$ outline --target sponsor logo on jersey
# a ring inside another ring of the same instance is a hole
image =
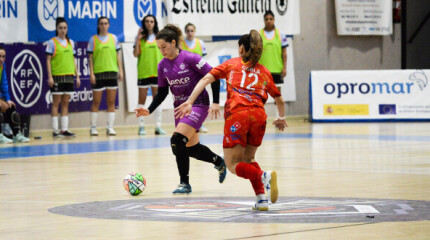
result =
[[[169,80],[167,77],[167,80],[170,86],[171,85],[185,85],[189,83],[190,82],[190,78],[188,77],[184,77],[186,78],[181,78],[173,80]]]
[[[198,69],[201,69],[206,63],[205,59],[202,58],[196,66]]]

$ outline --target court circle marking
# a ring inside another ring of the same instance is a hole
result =
[[[423,201],[388,199],[342,198],[281,197],[277,203],[270,205],[269,211],[261,212],[252,210],[255,199],[251,197],[195,197],[151,198],[141,195],[127,200],[103,201],[82,203],[55,207],[47,210],[52,213],[69,216],[88,218],[146,221],[191,222],[269,223],[345,223],[368,222],[394,222],[430,220],[430,201]]]

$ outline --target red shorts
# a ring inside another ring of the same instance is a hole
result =
[[[230,115],[225,119],[224,134],[223,144],[223,148],[232,148],[238,144],[242,145],[244,148],[247,145],[251,145],[257,147],[261,145],[265,133],[266,127],[266,122],[267,116],[264,109],[260,108],[252,108],[242,111],[236,112]]]

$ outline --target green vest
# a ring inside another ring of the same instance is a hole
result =
[[[140,54],[138,58],[138,79],[143,79],[151,77],[157,77],[158,75],[158,64],[163,58],[163,56],[158,48],[155,39],[153,42],[149,42],[144,39],[141,39],[140,44],[140,50],[141,50]]]
[[[197,38],[195,38],[195,44],[194,48],[189,48],[184,40],[182,42],[181,40],[182,49],[184,50],[198,54],[201,56],[203,56],[203,53],[202,48],[200,42],[201,41]]]
[[[118,67],[117,56],[116,45],[112,34],[108,34],[108,40],[104,43],[99,39],[97,35],[92,36],[94,37],[93,61],[94,73],[113,72],[118,72]]]
[[[74,75],[75,73],[75,66],[73,52],[73,48],[71,44],[72,43],[67,42],[67,46],[62,46],[59,41],[55,38],[53,38],[53,40],[55,44],[55,50],[53,56],[52,54],[51,63],[51,68],[52,74],[53,76]]]
[[[271,39],[267,39],[264,32],[264,28],[259,31],[263,41],[263,52],[261,57],[259,61],[259,63],[263,65],[272,73],[281,73],[284,65],[283,63],[282,54],[282,47],[280,34],[278,29],[275,29],[275,33],[273,38]]]

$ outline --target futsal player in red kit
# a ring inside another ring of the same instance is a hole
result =
[[[265,112],[264,105],[269,95],[274,98],[280,117],[272,123],[282,131],[287,125],[284,115],[284,101],[274,82],[270,71],[258,62],[263,51],[261,35],[255,30],[251,30],[251,32],[242,36],[239,41],[239,53],[240,57],[231,59],[214,68],[197,84],[188,100],[175,109],[175,117],[180,118],[191,113],[192,104],[207,85],[219,79],[226,78],[227,86],[227,100],[225,104],[225,120],[223,146],[225,162],[230,172],[240,177],[250,180],[257,197],[253,210],[268,211],[268,200],[265,194],[265,187],[272,203],[276,202],[278,198],[277,175],[275,171],[262,171],[255,159],[255,154],[262,141],[265,133],[267,116]]]

